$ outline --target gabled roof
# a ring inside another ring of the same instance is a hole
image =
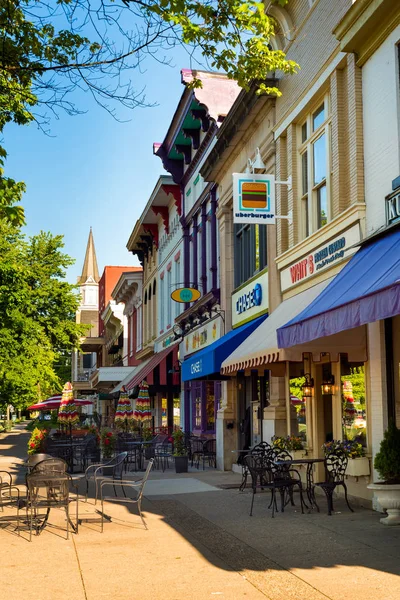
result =
[[[181,80],[185,88],[163,142],[153,144],[153,153],[160,157],[166,170],[171,173],[176,183],[181,181],[184,171],[184,164],[189,164],[191,160],[191,148],[197,150],[199,146],[199,131],[207,132],[211,125],[215,127],[221,123],[239,94],[240,89],[235,81],[220,73],[182,69],[181,74]],[[201,88],[190,89],[189,84],[195,79],[200,80],[202,84]]]

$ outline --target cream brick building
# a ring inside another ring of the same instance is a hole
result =
[[[365,0],[332,2],[328,0],[293,0],[285,8],[273,9],[278,28],[274,44],[300,65],[298,74],[290,76],[275,75],[282,97],[256,97],[255,90],[241,93],[217,134],[217,143],[202,171],[206,179],[219,184],[219,218],[222,304],[231,325],[235,296],[246,284],[258,281],[268,272],[268,311],[271,316],[223,364],[223,373],[232,377],[226,383],[223,403],[218,415],[219,457],[220,464],[228,468],[235,454],[231,451],[243,447],[244,408],[251,408],[252,444],[272,435],[303,434],[310,456],[323,456],[322,443],[352,435],[363,444],[366,456],[359,475],[346,477],[350,494],[366,504],[372,499],[367,485],[373,476],[372,459],[379,446],[388,418],[387,365],[385,350],[385,324],[380,321],[337,333],[294,348],[256,348],[257,343],[268,338],[268,322],[281,326],[286,312],[287,321],[308,304],[338,275],[356,252],[364,238],[385,225],[385,196],[390,193],[392,182],[399,174],[399,91],[398,68],[399,12],[390,2]],[[292,186],[276,185],[276,215],[293,215],[292,222],[278,218],[276,226],[266,226],[267,259],[263,265],[257,263],[244,281],[238,279],[238,237],[232,211],[232,173],[245,171],[247,160],[254,159],[256,148],[260,149],[266,173],[274,174],[278,181],[291,180]],[[291,383],[307,372],[314,381],[314,395],[306,401],[301,419],[291,400]],[[363,390],[354,404],[354,419],[346,413],[348,390],[357,373],[363,377]],[[329,394],[322,393],[322,383],[334,382]],[[235,429],[227,431],[224,422],[235,421]],[[395,317],[393,321],[394,332],[399,328]],[[258,392],[265,384],[267,393]]]

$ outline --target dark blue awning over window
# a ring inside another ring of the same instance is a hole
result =
[[[222,362],[262,323],[266,316],[263,316],[231,331],[209,346],[187,358],[182,364],[181,375],[182,381],[190,381],[194,379],[204,379],[211,375],[220,372]]]
[[[368,243],[360,248],[343,269],[313,302],[293,319],[277,330],[278,345],[281,349],[304,343],[362,325],[400,314],[400,228],[375,240],[371,239]]]

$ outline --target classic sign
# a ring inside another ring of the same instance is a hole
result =
[[[273,175],[259,174],[233,173],[233,209],[234,223],[257,224],[275,224],[275,179]]]
[[[199,299],[201,295],[200,291],[194,288],[180,288],[175,290],[171,294],[171,298],[175,301],[181,303],[188,303],[193,302]]]

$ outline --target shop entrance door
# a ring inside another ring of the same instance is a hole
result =
[[[251,445],[253,446],[258,444],[262,441],[261,436],[261,425],[262,427],[261,418],[261,409],[259,401],[252,401],[251,405],[252,423],[252,429],[251,433],[252,433]]]
[[[327,363],[322,365],[317,366],[316,390],[317,406],[316,404],[317,413],[316,417],[317,421],[317,447],[321,448],[324,443],[334,440],[333,429],[333,398],[331,393],[327,393],[323,391],[323,382],[329,381],[332,375],[331,370],[331,363]]]

